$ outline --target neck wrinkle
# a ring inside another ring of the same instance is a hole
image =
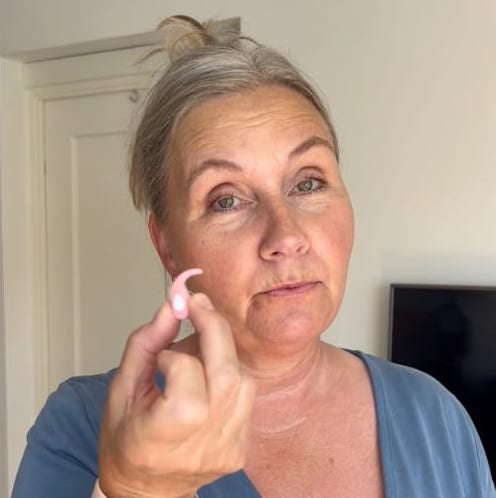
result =
[[[272,394],[283,393],[289,394],[302,385],[306,385],[311,381],[311,377],[319,370],[316,368],[323,360],[323,345],[320,341],[315,343],[299,354],[289,358],[287,357],[271,362],[270,368],[258,368],[257,362],[240,360],[246,372],[255,382],[257,386],[257,398],[264,398]],[[264,366],[268,362],[259,362]]]
[[[270,370],[275,375],[268,375],[264,371],[262,375],[249,371],[254,378],[257,385],[257,392],[252,419],[251,432],[255,440],[263,440],[269,438],[273,440],[292,440],[302,434],[308,433],[308,429],[317,427],[323,411],[327,410],[336,402],[335,393],[339,390],[341,370],[334,348],[321,342],[310,350],[282,374],[278,371]]]

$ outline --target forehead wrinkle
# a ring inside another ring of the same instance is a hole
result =
[[[233,152],[243,153],[247,146],[255,153],[257,145],[270,139],[271,132],[284,135],[286,127],[292,134],[294,129],[306,130],[301,138],[302,142],[313,136],[328,137],[328,129],[320,115],[309,103],[296,96],[298,100],[283,98],[267,102],[267,98],[262,95],[259,106],[253,99],[244,100],[242,96],[233,97],[233,107],[226,104],[230,98],[205,102],[185,116],[179,125],[176,136],[176,157],[180,158],[179,174],[186,180],[190,167],[209,159],[226,160],[236,162]],[[284,163],[299,144],[287,144],[287,151],[277,150],[277,146],[269,148],[279,161]],[[250,133],[260,127],[269,132],[262,136]]]
[[[184,119],[183,125],[187,122],[190,133],[197,136],[195,140],[201,141],[204,135],[208,136],[213,131],[230,131],[238,129],[242,134],[245,130],[261,126],[272,125],[278,128],[282,125],[291,126],[296,121],[298,125],[308,121],[315,123],[323,120],[317,111],[305,99],[291,100],[287,99],[271,101],[267,104],[266,99],[260,98],[263,108],[254,104],[252,100],[244,100],[242,96],[229,96],[224,102],[216,99],[202,103],[197,109],[193,109]],[[218,111],[229,98],[233,98],[233,105],[236,109],[235,113],[230,112],[230,107],[225,111]],[[300,96],[289,93],[297,98]]]
[[[255,137],[257,142],[251,142],[252,136],[250,132],[260,127],[270,131],[270,127],[278,132],[294,128],[295,124],[301,129],[306,128],[307,123],[310,125],[304,141],[313,137],[312,144],[300,150],[295,150],[302,144],[297,144],[296,148],[292,145],[286,156],[301,154],[314,145],[330,144],[329,140],[320,137],[321,130],[315,130],[315,116],[311,116],[307,113],[302,112],[289,117],[285,116],[280,117],[269,111],[264,110],[247,118],[240,119],[236,117],[232,120],[224,120],[220,122],[214,119],[214,123],[208,120],[208,125],[196,126],[197,130],[189,129],[187,145],[182,139],[181,149],[199,157],[198,162],[204,159],[225,159],[222,155],[225,150],[229,151],[229,145],[244,146],[259,143],[261,137]]]

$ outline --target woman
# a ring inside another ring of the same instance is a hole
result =
[[[59,497],[89,497],[98,477],[101,490],[108,497],[293,497],[399,497],[493,498],[496,494],[478,437],[465,412],[453,397],[427,376],[360,353],[341,350],[321,341],[319,336],[334,320],[343,296],[353,237],[353,211],[339,171],[337,138],[324,106],[311,86],[284,57],[251,41],[223,37],[222,43],[193,19],[178,17],[170,21],[188,32],[176,46],[172,64],[155,86],[147,102],[133,145],[130,183],[136,206],[148,210],[150,235],[165,268],[173,278],[188,268],[201,267],[203,274],[190,279],[189,313],[197,333],[174,344],[179,324],[167,302],[151,322],[130,335],[119,369],[106,375],[71,379],[51,396],[32,430],[13,494],[14,498]]]

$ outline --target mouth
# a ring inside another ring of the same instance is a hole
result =
[[[299,296],[308,293],[314,289],[318,282],[314,281],[304,281],[302,282],[298,282],[283,284],[275,287],[265,292],[266,295],[277,298]]]

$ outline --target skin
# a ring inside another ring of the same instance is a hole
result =
[[[316,496],[382,497],[373,397],[365,368],[355,357],[321,342],[320,335],[333,322],[342,300],[353,239],[353,211],[340,175],[328,128],[316,109],[301,95],[279,86],[265,86],[245,93],[216,98],[194,107],[179,123],[171,153],[172,167],[167,187],[168,217],[164,223],[150,216],[150,235],[166,270],[174,277],[188,268],[202,268],[204,274],[190,278],[187,286],[195,292],[189,302],[190,318],[197,333],[182,341],[173,343],[180,325],[166,302],[153,320],[130,335],[119,369],[111,384],[100,436],[99,477],[103,492],[109,497],[194,497],[195,490],[223,475],[243,468],[263,496],[303,496],[311,486],[319,486]],[[168,380],[164,393],[153,382],[157,368]]]
[[[323,119],[307,100],[293,91],[279,87],[264,87],[244,94],[228,96],[206,102],[187,114],[178,127],[172,151],[172,167],[167,196],[170,215],[165,225],[159,226],[153,219],[150,225],[153,241],[165,266],[173,276],[189,267],[203,268],[204,274],[189,282],[191,289],[207,293],[216,308],[229,322],[241,361],[252,370],[278,376],[308,355],[315,355],[320,335],[333,320],[342,300],[353,235],[352,208],[331,146],[332,138]],[[308,284],[297,289],[275,292],[278,286]],[[313,141],[302,150],[294,150],[309,140]]]

